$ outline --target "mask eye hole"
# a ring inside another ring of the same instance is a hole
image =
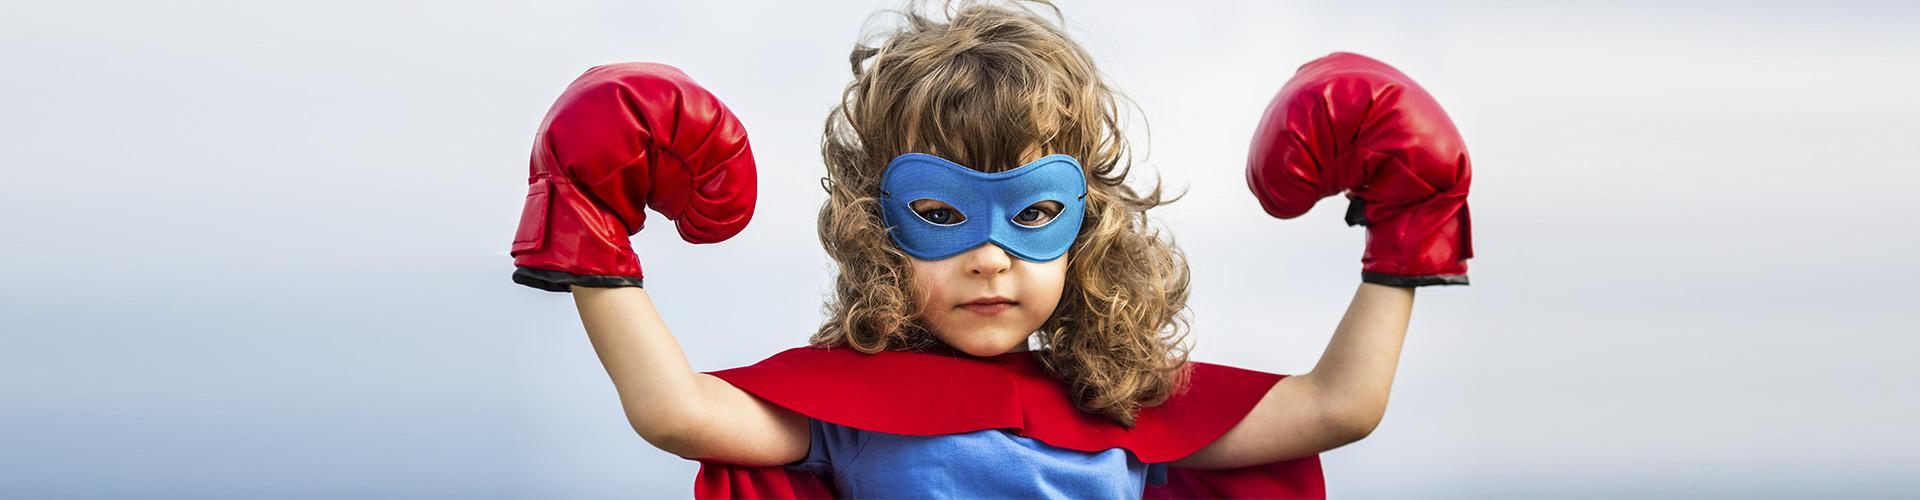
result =
[[[1060,202],[1049,200],[1045,200],[1033,204],[1024,209],[1013,218],[1013,222],[1019,225],[1027,227],[1042,227],[1055,220],[1064,209],[1064,205]]]
[[[953,226],[965,221],[966,217],[957,209],[944,202],[932,199],[919,199],[910,203],[909,208],[924,221],[939,226]]]

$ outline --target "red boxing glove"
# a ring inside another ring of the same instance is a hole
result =
[[[1272,100],[1253,139],[1247,171],[1250,187],[1268,214],[1286,220],[1306,213],[1318,200],[1347,190],[1350,202],[1346,222],[1369,227],[1362,276],[1364,282],[1403,287],[1468,284],[1465,261],[1472,256],[1467,198],[1471,174],[1470,160],[1459,132],[1435,99],[1410,78],[1385,63],[1357,54],[1335,53],[1304,64]]]
[[[569,285],[596,287],[642,286],[643,273],[628,238],[643,228],[645,206],[674,221],[684,241],[709,244],[731,238],[749,223],[756,201],[756,171],[745,129],[727,107],[678,68],[656,63],[623,63],[593,67],[573,82],[553,104],[536,137],[531,160],[528,195],[511,251],[516,268],[514,282],[549,291],[570,291]]]

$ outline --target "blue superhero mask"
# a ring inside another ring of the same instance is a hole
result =
[[[990,174],[977,171],[939,157],[920,153],[908,153],[895,158],[882,174],[882,213],[894,242],[907,253],[921,260],[942,260],[991,241],[1020,259],[1035,262],[1049,262],[1065,254],[1076,238],[1083,221],[1086,186],[1081,165],[1071,155],[1053,154],[1004,172]],[[959,213],[933,217],[939,224],[912,209],[912,203],[923,199],[944,202]],[[1044,201],[1059,202],[1061,209],[1049,221],[1039,217],[1021,217],[1030,208],[1046,210],[1052,207]]]

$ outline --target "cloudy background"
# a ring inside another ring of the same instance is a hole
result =
[[[0,497],[141,498],[588,498],[688,496],[696,464],[652,448],[631,432],[567,296],[512,285],[506,249],[519,216],[531,134],[554,96],[587,66],[623,60],[677,64],[728,102],[753,133],[762,196],[754,224],[726,244],[691,247],[658,225],[637,237],[651,292],[699,371],[741,366],[805,341],[832,276],[814,235],[821,122],[847,79],[846,57],[869,13],[895,2],[601,2],[12,2],[0,3],[0,380]],[[1473,287],[1421,289],[1388,417],[1370,439],[1323,455],[1334,497],[1920,497],[1915,341],[1916,135],[1920,133],[1920,10],[1887,4],[1629,3],[1570,8],[1525,2],[1208,5],[1065,1],[1069,29],[1144,113],[1132,117],[1142,183],[1155,173],[1191,195],[1157,214],[1192,259],[1197,359],[1289,374],[1311,369],[1356,286],[1363,231],[1341,225],[1339,205],[1287,222],[1265,217],[1243,182],[1246,141],[1267,101],[1299,63],[1339,49],[1374,55],[1412,74],[1448,107],[1475,157]]]

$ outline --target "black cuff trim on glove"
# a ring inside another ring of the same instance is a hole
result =
[[[1468,277],[1464,275],[1403,276],[1362,271],[1362,282],[1398,287],[1415,287],[1439,285],[1469,285]]]
[[[1344,217],[1346,223],[1350,226],[1367,226],[1371,223],[1366,219],[1365,212],[1365,200],[1358,198],[1349,198],[1349,205]]]
[[[642,278],[619,276],[582,276],[560,271],[522,267],[517,267],[512,276],[513,282],[539,289],[556,292],[571,292],[570,285],[600,288],[633,287],[642,287]]]

